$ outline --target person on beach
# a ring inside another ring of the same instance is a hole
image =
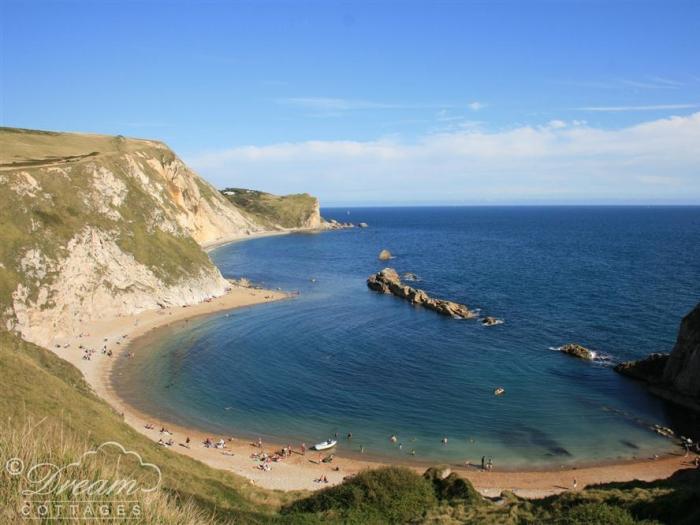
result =
[[[263,445],[262,444],[262,439],[259,437],[257,441],[257,444],[258,448],[262,449]]]
[[[487,470],[490,471],[493,469],[493,462],[491,457],[490,457],[487,462]]]
[[[577,480],[578,479],[574,478],[573,483],[573,489],[576,490],[577,488]]]
[[[301,454],[304,455],[306,454],[306,445],[307,444],[303,443],[301,445]]]
[[[396,435],[392,435],[390,438],[390,440],[392,443],[396,443],[397,442],[397,438]]]
[[[481,469],[482,471],[485,470],[485,456],[482,456],[481,461]]]
[[[448,438],[447,437],[443,437],[442,439],[442,443],[443,445],[447,445],[448,441]]]
[[[190,436],[186,437],[185,444],[186,448],[190,448],[190,437],[188,437]]]
[[[347,439],[350,440],[352,439],[352,432],[349,432],[347,435]]]

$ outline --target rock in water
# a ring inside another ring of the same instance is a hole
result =
[[[669,358],[669,354],[654,353],[643,359],[621,363],[615,366],[614,370],[619,373],[636,379],[654,383],[662,380],[665,368]]]
[[[371,289],[383,293],[390,293],[396,296],[407,300],[416,305],[420,305],[444,315],[448,315],[457,318],[472,318],[477,315],[470,310],[465,305],[445,300],[431,298],[425,291],[413,288],[402,283],[398,273],[392,268],[386,268],[367,278],[367,286]]]
[[[383,249],[379,254],[378,259],[384,261],[389,260],[392,258],[392,254],[389,250]]]
[[[361,222],[357,225],[361,228],[367,228],[368,226],[368,224],[364,222]]]
[[[561,347],[560,351],[564,353],[580,359],[589,360],[593,360],[594,356],[594,353],[588,349],[578,344],[572,343],[573,344],[568,344]]]
[[[503,322],[503,321],[494,317],[488,316],[481,320],[481,323],[485,326],[492,326],[496,325],[504,323]]]
[[[653,354],[644,359],[619,364],[614,369],[620,373],[647,382],[652,393],[700,413],[700,303],[682,320],[675,345],[670,355],[666,354]]]

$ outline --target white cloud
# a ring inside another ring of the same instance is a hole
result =
[[[240,147],[203,154],[189,160],[194,167],[218,186],[247,186],[280,193],[307,191],[320,196],[323,202],[507,202],[543,199],[589,201],[612,199],[673,199],[700,202],[700,116],[700,112],[688,116],[659,119],[621,129],[611,130],[590,127],[583,122],[554,120],[543,126],[521,126],[496,132],[488,132],[479,127],[426,135],[411,143],[392,138],[369,141],[312,141]],[[665,176],[670,184],[662,184]]]
[[[486,104],[476,101],[469,103],[468,106],[472,111],[478,111],[486,107]]]

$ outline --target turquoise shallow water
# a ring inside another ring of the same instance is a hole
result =
[[[637,384],[614,373],[608,362],[586,363],[550,350],[567,342],[577,341],[617,361],[671,349],[681,317],[700,299],[700,207],[667,208],[487,207],[483,208],[395,208],[324,210],[326,217],[368,222],[371,228],[257,239],[226,246],[213,251],[212,258],[227,277],[246,276],[267,286],[300,291],[299,298],[197,319],[153,333],[143,342],[150,349],[120,363],[113,377],[118,393],[136,407],[167,420],[222,434],[311,443],[339,433],[342,451],[415,461],[480,461],[481,455],[492,456],[499,467],[537,467],[646,456],[671,449],[672,444],[648,430],[649,423],[671,425],[693,435],[698,428]],[[503,325],[487,328],[474,321],[450,319],[366,289],[365,277],[385,266],[376,257],[386,247],[397,257],[389,263],[401,272],[414,271],[422,280],[416,284],[435,296],[457,300],[506,320]],[[507,390],[502,398],[492,395],[498,385]],[[387,440],[391,434],[397,434],[401,449]],[[341,439],[351,430],[352,441]]]

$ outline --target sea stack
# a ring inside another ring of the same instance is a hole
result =
[[[367,286],[371,289],[382,293],[391,294],[409,301],[415,305],[420,305],[444,315],[448,315],[457,318],[465,319],[476,317],[476,313],[472,311],[465,305],[450,301],[431,298],[425,291],[413,288],[402,283],[398,273],[392,268],[386,268],[367,278]]]

